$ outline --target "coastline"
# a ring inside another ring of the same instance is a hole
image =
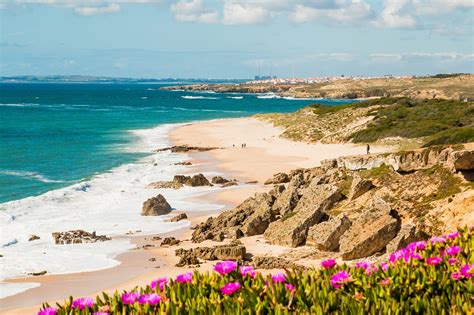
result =
[[[182,124],[170,130],[168,136],[172,145],[217,146],[225,148],[207,152],[187,153],[192,164],[184,173],[193,174],[200,172],[218,172],[227,178],[237,178],[241,184],[250,181],[259,181],[256,185],[241,185],[210,192],[204,192],[187,200],[191,202],[198,200],[207,204],[220,204],[226,209],[233,207],[257,192],[267,191],[272,187],[262,185],[264,181],[275,173],[302,167],[313,167],[318,165],[320,160],[344,155],[359,154],[365,150],[362,146],[346,145],[327,145],[298,143],[278,138],[280,130],[266,123],[248,117],[238,119],[224,119]],[[190,226],[203,221],[210,215],[220,212],[217,210],[201,212],[187,212],[192,224],[182,228],[159,236],[172,236],[185,241],[178,247],[142,249],[128,251],[115,257],[121,264],[112,268],[90,272],[19,278],[8,281],[13,283],[32,282],[39,282],[43,285],[0,300],[0,308],[3,312],[8,310],[8,314],[29,314],[38,310],[40,302],[63,300],[65,291],[69,295],[95,295],[99,292],[130,289],[137,285],[143,285],[160,276],[173,276],[190,269],[173,267],[178,260],[174,253],[175,248],[187,248],[193,246],[189,239],[192,231]],[[262,251],[265,246],[258,238],[249,238],[244,244],[253,251]],[[142,246],[150,243],[149,236],[136,236],[129,238],[135,246]],[[215,262],[204,262],[198,270],[204,271],[210,270]],[[239,143],[247,143],[247,149],[240,148]],[[374,152],[387,150],[385,148],[373,148]],[[155,257],[154,263],[148,260]]]

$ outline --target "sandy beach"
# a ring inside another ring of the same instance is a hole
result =
[[[224,174],[226,178],[236,178],[240,185],[223,189],[218,192],[201,195],[208,203],[224,204],[226,209],[230,209],[257,192],[267,191],[272,187],[263,185],[263,182],[277,172],[286,172],[293,169],[318,166],[321,160],[340,156],[365,154],[365,146],[358,146],[347,144],[316,144],[298,143],[279,138],[280,130],[268,124],[251,118],[228,119],[194,123],[181,126],[172,130],[169,135],[174,145],[211,146],[223,148],[207,152],[191,153],[191,164],[187,173],[192,174],[209,171],[217,171]],[[129,236],[138,249],[119,255],[116,259],[122,263],[116,267],[99,271],[61,275],[51,275],[13,279],[9,282],[39,282],[40,286],[0,300],[0,313],[5,314],[31,314],[36,312],[43,301],[52,302],[61,301],[70,295],[79,296],[93,296],[102,291],[112,292],[130,289],[137,285],[145,285],[155,278],[166,276],[171,277],[190,269],[174,267],[179,258],[174,255],[175,248],[189,248],[197,245],[190,242],[191,226],[203,221],[215,212],[210,212],[189,215],[191,223],[189,227],[168,234],[159,236],[173,236],[183,241],[179,246],[167,247],[158,247],[159,241],[152,241],[152,236]],[[263,254],[270,252],[283,252],[289,250],[275,246],[267,246],[261,237],[250,237],[243,240],[249,252]],[[214,262],[205,262],[198,268],[203,271],[211,269]],[[374,147],[371,151],[375,153],[388,150],[382,147]],[[212,241],[206,241],[198,246],[211,245]],[[244,184],[257,180],[257,184]],[[153,245],[143,249],[143,245]],[[246,149],[240,146],[245,143]]]

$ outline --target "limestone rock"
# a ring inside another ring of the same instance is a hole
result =
[[[320,223],[309,228],[308,235],[306,242],[307,245],[311,245],[316,247],[320,250],[327,251],[335,251],[338,249],[341,236],[350,228],[351,222],[344,213],[342,213],[337,216],[332,218],[328,221]]]
[[[178,189],[182,187],[183,187],[183,185],[174,181],[159,181],[157,182],[151,183],[146,186],[147,189]]]
[[[470,150],[463,150],[461,151],[456,151],[451,154],[450,158],[456,171],[470,171],[474,170],[474,151]]]
[[[212,247],[199,247],[191,249],[177,249],[175,252],[176,256],[186,259],[186,261],[193,257],[205,260],[244,260],[246,253],[246,248],[238,241],[234,241],[229,244],[225,245],[220,245]]]
[[[111,238],[104,235],[96,235],[96,232],[89,233],[83,230],[72,230],[65,232],[52,232],[52,236],[56,244],[71,244],[86,243],[90,243],[101,242],[111,240]]]
[[[290,177],[285,173],[278,173],[274,175],[273,174],[273,178],[266,180],[264,184],[266,185],[273,184],[279,184],[286,183],[290,181]]]
[[[255,198],[255,204],[251,207],[252,213],[246,218],[242,224],[241,230],[245,236],[249,236],[258,235],[264,233],[269,225],[275,218],[273,214],[271,209],[273,202],[272,197],[268,194],[257,194]]]
[[[358,175],[354,175],[354,177],[351,186],[348,198],[350,200],[354,200],[368,191],[373,187],[372,181],[364,179]]]
[[[170,213],[172,209],[171,207],[164,197],[160,194],[155,197],[153,197],[144,202],[143,207],[141,214],[143,216],[155,216],[164,215]]]
[[[304,191],[303,195],[293,211],[290,215],[272,223],[265,232],[264,237],[273,244],[295,247],[304,244],[306,240],[308,229],[319,222],[324,215],[324,211],[332,207],[335,203],[341,199],[341,195],[338,188],[329,184],[319,185],[316,177]]]
[[[164,238],[160,245],[161,246],[166,246],[164,245],[171,246],[178,245],[180,244],[180,240],[178,240],[174,237],[168,237]]]
[[[177,222],[188,218],[186,214],[187,213],[181,213],[176,216],[170,219],[170,222]]]
[[[300,270],[307,269],[304,267],[296,264],[287,259],[282,258],[278,257],[264,256],[257,256],[252,258],[252,262],[251,265],[252,265],[257,269],[295,269]]]
[[[348,260],[366,257],[371,255],[384,249],[389,242],[396,236],[400,229],[400,219],[397,212],[393,210],[387,211],[386,203],[384,204],[379,197],[373,203],[372,207],[367,210],[354,222],[349,230],[341,237],[340,244],[340,249],[343,259]]]
[[[185,185],[194,187],[203,186],[212,186],[211,184],[204,175],[200,173],[191,177],[190,176],[180,175],[175,175],[173,179],[173,183],[175,183],[175,185]]]
[[[286,189],[276,197],[276,199],[272,207],[272,211],[283,216],[292,211],[296,206],[299,200],[299,196],[298,189],[302,185],[303,181],[303,174],[300,173],[291,179]]]
[[[217,147],[200,147],[184,145],[180,145],[178,146],[174,146],[155,150],[155,152],[170,151],[174,153],[183,153],[193,151],[201,152],[213,150],[217,149],[221,149]]]
[[[231,181],[227,182],[220,186],[223,188],[234,186],[238,185],[238,183],[234,181]]]
[[[215,176],[211,179],[211,183],[216,184],[224,184],[229,182],[231,181],[220,176]]]
[[[387,253],[391,253],[396,251],[399,249],[406,247],[409,243],[413,242],[418,241],[416,226],[411,223],[407,223],[409,224],[402,225],[400,230],[394,239],[387,244],[386,249]]]
[[[173,164],[176,165],[181,165],[188,166],[192,165],[192,163],[188,161],[183,161],[185,162],[180,162]]]
[[[28,240],[28,241],[32,241],[40,239],[40,237],[36,235],[31,235],[29,239]]]

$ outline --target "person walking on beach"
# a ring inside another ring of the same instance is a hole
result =
[[[370,146],[371,145],[367,144],[367,154],[370,154]]]

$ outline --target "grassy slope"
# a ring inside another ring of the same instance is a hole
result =
[[[276,125],[284,128],[283,136],[290,139],[301,141],[316,141],[331,142],[352,141],[357,143],[374,142],[389,138],[420,139],[423,145],[448,144],[465,143],[474,141],[474,102],[466,102],[447,100],[413,100],[406,98],[383,98],[338,107],[317,104],[291,114],[258,115],[259,118],[270,121]]]

